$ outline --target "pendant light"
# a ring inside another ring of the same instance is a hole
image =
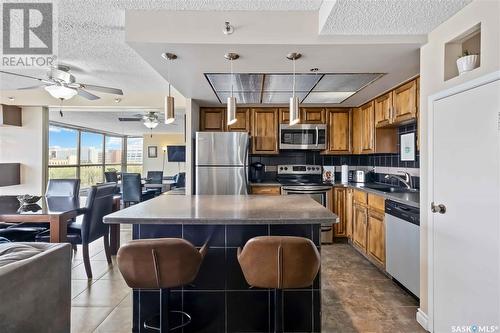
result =
[[[234,76],[233,69],[233,61],[239,58],[239,55],[235,53],[226,53],[224,57],[228,60],[230,61],[231,83],[231,96],[227,98],[227,125],[231,125],[235,123],[236,123],[237,119],[236,118],[236,99],[233,95]]]
[[[293,64],[293,78],[292,97],[290,98],[289,109],[289,125],[294,125],[300,122],[299,105],[299,97],[295,95],[295,85],[296,81],[295,77],[296,73],[295,64],[295,60],[299,59],[302,55],[299,53],[295,53],[295,52],[287,55],[287,59],[292,60]]]
[[[174,122],[175,120],[175,116],[174,97],[171,96],[170,70],[170,62],[178,58],[177,57],[176,55],[172,53],[163,53],[162,56],[163,57],[168,60],[167,76],[168,84],[168,96],[166,96],[164,102],[165,124],[170,124]]]

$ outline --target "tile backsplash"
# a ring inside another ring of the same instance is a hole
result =
[[[295,164],[313,164],[338,166],[346,164],[353,168],[360,167],[371,170],[375,167],[376,175],[376,181],[386,182],[383,178],[388,170],[397,170],[395,168],[404,170],[409,168],[417,185],[420,177],[417,177],[419,166],[419,151],[416,151],[416,156],[415,161],[400,161],[400,149],[398,141],[398,153],[394,154],[347,155],[321,155],[319,151],[313,151],[287,150],[281,151],[279,155],[254,155],[250,156],[250,163],[260,162],[266,165]],[[416,132],[416,124],[414,123],[398,127],[399,134],[403,134],[407,133]],[[272,180],[277,175],[273,172],[267,172],[265,177]],[[379,169],[385,171],[380,173]]]

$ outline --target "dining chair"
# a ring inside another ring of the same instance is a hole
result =
[[[163,171],[148,171],[147,174],[148,184],[157,184],[160,186],[153,188],[149,189],[153,191],[154,191],[156,195],[160,195],[162,191],[163,177]]]
[[[121,188],[119,182],[118,172],[116,171],[107,171],[103,174],[105,174],[105,180],[108,184],[109,183],[113,182],[117,184],[116,193],[116,194],[120,194],[121,192]]]
[[[185,172],[181,172],[177,174],[176,174],[174,179],[175,183],[172,186],[172,188],[181,188],[185,187]]]
[[[122,173],[122,200],[125,207],[130,206],[130,204],[134,204],[150,199],[154,197],[154,191],[142,191],[141,176],[139,173]]]
[[[82,223],[74,223],[68,226],[67,241],[73,245],[81,244],[85,270],[88,278],[92,279],[92,273],[90,264],[89,249],[89,244],[102,237],[104,242],[104,248],[108,264],[112,264],[109,240],[109,225],[103,223],[103,217],[111,213],[113,209],[113,198],[115,194],[116,183],[103,183],[105,184],[95,185],[89,189],[86,207],[82,209],[83,215]],[[36,236],[36,241],[41,242],[46,242],[50,241],[50,232],[46,231]]]

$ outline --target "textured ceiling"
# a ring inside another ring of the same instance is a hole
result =
[[[321,34],[374,35],[414,35],[425,34],[431,31],[437,26],[473,0],[331,0],[326,2],[336,2],[331,6],[323,6],[332,8],[320,32]]]
[[[129,121],[125,122],[117,120],[120,117],[135,117],[138,115],[143,115],[147,113],[146,111],[125,111],[105,110],[101,111],[63,110],[63,117],[61,117],[58,108],[51,108],[49,114],[49,120],[65,124],[83,127],[100,131],[104,131],[122,135],[137,136],[141,136],[152,132],[144,126],[142,121]],[[153,130],[153,134],[166,133],[184,133],[184,112],[180,112],[176,111],[176,123],[166,125],[162,122],[164,118],[160,111],[160,124]]]
[[[125,10],[197,10],[216,11],[241,10],[264,11],[278,10],[283,11],[319,11],[326,7],[325,23],[318,32],[325,35],[346,34],[424,34],[468,3],[470,0],[306,0],[169,0],[65,0],[58,2],[59,37],[58,54],[60,62],[71,66],[78,80],[85,83],[118,87],[124,90],[124,104],[128,95],[144,92],[157,92],[158,97],[154,106],[158,107],[161,102],[161,94],[165,91],[167,82],[125,42]],[[0,75],[0,91],[6,91],[33,84],[31,81]],[[45,76],[45,69],[23,70],[22,74]],[[70,104],[77,105],[86,102],[77,96]],[[21,92],[16,98],[21,104],[25,95]]]

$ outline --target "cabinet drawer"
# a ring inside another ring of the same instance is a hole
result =
[[[385,199],[381,196],[370,193],[368,195],[368,203],[369,207],[384,212],[385,210]]]
[[[251,186],[251,194],[270,195],[280,195],[281,193],[281,187],[279,186]]]
[[[354,191],[354,195],[353,197],[355,202],[367,205],[367,193],[366,193],[362,191],[356,190]]]

